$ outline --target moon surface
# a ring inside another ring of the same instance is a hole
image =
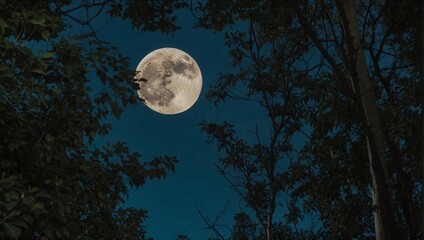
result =
[[[157,112],[164,114],[177,114],[185,111],[192,107],[197,100],[200,94],[202,86],[202,75],[199,67],[195,60],[190,55],[183,51],[175,48],[161,48],[151,52],[143,58],[136,68],[135,82],[139,85],[138,95],[149,108]]]

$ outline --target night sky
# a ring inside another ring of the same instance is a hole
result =
[[[261,117],[257,110],[248,105],[238,102],[229,103],[216,107],[204,97],[209,87],[218,79],[219,73],[224,73],[232,70],[229,66],[229,57],[224,42],[223,34],[205,30],[193,28],[195,18],[187,11],[179,15],[178,25],[182,28],[173,35],[165,35],[159,32],[143,32],[132,30],[129,22],[123,22],[117,19],[111,21],[106,17],[100,17],[93,27],[100,29],[98,36],[103,40],[108,41],[113,45],[117,46],[121,53],[130,58],[130,66],[135,69],[141,59],[150,52],[156,49],[164,47],[171,47],[178,48],[186,52],[194,58],[200,67],[203,78],[203,86],[201,94],[194,106],[187,111],[176,115],[163,115],[155,112],[146,107],[141,100],[138,105],[125,108],[120,119],[110,118],[114,130],[109,136],[98,140],[96,144],[103,144],[109,142],[124,141],[129,145],[130,150],[138,152],[142,155],[142,160],[150,160],[156,156],[166,155],[177,156],[179,161],[176,167],[176,174],[171,173],[161,180],[148,181],[146,185],[139,189],[133,189],[125,205],[148,210],[149,219],[144,223],[150,236],[158,240],[175,239],[178,234],[186,234],[192,239],[206,239],[215,235],[212,232],[204,229],[205,225],[196,209],[201,210],[204,215],[212,219],[227,206],[226,212],[221,219],[220,224],[233,225],[232,217],[235,213],[244,209],[244,206],[225,180],[218,172],[215,165],[218,161],[219,155],[214,144],[205,143],[206,135],[200,132],[199,123],[203,120],[210,122],[221,122],[226,120],[236,125],[238,129],[252,129]],[[222,233],[229,235],[228,228],[222,228]],[[128,79],[130,85],[133,79]]]
[[[210,239],[218,236],[206,224],[213,222],[223,237],[230,238],[235,214],[245,212],[255,224],[258,220],[218,170],[219,160],[226,153],[219,153],[215,143],[207,143],[207,135],[201,132],[200,123],[229,123],[235,126],[235,136],[250,146],[260,141],[260,145],[272,145],[270,150],[253,146],[259,165],[267,167],[268,173],[262,174],[283,189],[269,190],[277,206],[270,204],[274,219],[286,220],[295,231],[326,236],[369,236],[373,232],[371,219],[375,218],[375,236],[399,232],[399,236],[418,236],[418,215],[413,214],[419,185],[415,178],[420,174],[414,163],[416,147],[408,145],[414,129],[403,122],[414,123],[419,113],[413,89],[417,85],[414,59],[418,57],[405,44],[414,39],[415,29],[409,21],[396,22],[394,5],[380,13],[379,8],[385,9],[386,5],[379,2],[369,5],[365,3],[358,5],[359,33],[349,17],[356,21],[353,0],[334,9],[325,3],[316,6],[314,14],[309,16],[309,5],[288,4],[286,12],[288,17],[278,18],[284,23],[261,21],[261,34],[275,35],[273,28],[281,28],[278,33],[286,34],[289,39],[277,41],[272,61],[265,63],[265,72],[276,65],[285,63],[275,77],[285,74],[299,84],[289,82],[287,92],[278,90],[278,95],[290,109],[298,94],[312,94],[299,98],[307,112],[303,115],[274,103],[274,96],[248,96],[261,98],[269,109],[269,114],[254,101],[230,100],[217,106],[205,98],[209,89],[217,83],[221,74],[230,73],[238,74],[247,60],[232,67],[228,49],[225,44],[224,33],[195,28],[196,17],[187,9],[174,12],[178,17],[176,24],[180,29],[169,35],[159,32],[145,32],[132,28],[131,22],[111,17],[102,7],[84,8],[85,1],[77,2],[65,19],[70,28],[58,34],[62,37],[95,33],[98,39],[108,42],[129,60],[130,69],[135,74],[137,65],[148,54],[154,50],[167,47],[180,49],[190,55],[198,64],[202,73],[203,87],[197,102],[187,111],[174,115],[161,114],[148,108],[138,96],[133,78],[118,80],[128,84],[137,100],[137,104],[125,107],[119,119],[112,116],[105,120],[112,125],[112,131],[106,136],[97,136],[90,149],[102,149],[102,145],[124,142],[132,153],[137,152],[141,157],[140,161],[150,161],[162,156],[175,156],[178,160],[175,173],[169,171],[164,179],[149,180],[139,188],[130,188],[122,207],[144,209],[149,215],[143,223],[148,236],[158,240],[175,240],[178,235],[186,235],[192,240]],[[273,130],[283,135],[292,129],[273,129],[270,117],[291,112],[287,122],[281,117],[282,125],[300,118],[301,131],[288,135],[291,149],[286,151],[282,145],[274,152]],[[288,166],[306,143],[310,143],[304,157],[289,178],[289,185],[298,198],[291,198],[281,181],[285,181],[285,175],[273,177],[275,172],[291,170]],[[94,72],[89,72],[92,97],[104,91],[111,91],[110,86],[104,86]],[[274,83],[266,83],[267,75],[258,74],[266,79],[253,79],[254,91],[263,88],[272,88]],[[262,45],[252,30],[250,37],[253,45],[263,51],[273,51],[274,45]],[[32,37],[17,19],[17,24],[21,29],[17,35],[9,34],[10,41]],[[245,83],[237,81],[230,89],[237,96],[247,96]],[[247,22],[231,26],[230,32],[249,32],[252,23]],[[367,179],[359,180],[358,176],[366,165],[362,158],[368,158],[372,167]],[[3,222],[13,237],[21,235],[20,224]],[[259,184],[248,188],[255,193],[248,196],[259,206],[261,199],[257,198],[262,186]],[[37,202],[26,204],[22,198],[25,209],[32,204],[31,211],[37,214],[45,207]],[[331,24],[336,10],[342,17],[334,30],[332,25],[327,33],[326,27]],[[34,49],[49,50],[51,42],[33,43]],[[41,224],[41,229],[27,232],[34,237],[48,233]],[[261,161],[269,156],[272,160],[283,156],[284,160],[270,165]],[[43,73],[42,64],[29,64],[33,73]],[[37,144],[45,138],[48,145],[53,134],[41,132]],[[271,14],[280,13],[280,9],[267,9],[276,6],[273,2],[263,6]],[[367,147],[371,154],[367,157],[362,154],[364,139],[368,140]],[[250,12],[251,5],[242,5],[250,10],[244,15],[256,22],[256,15]],[[12,101],[16,91],[10,87],[5,100]],[[357,43],[357,35],[363,30],[366,37],[363,43]],[[13,211],[6,217],[24,217],[23,213]],[[388,178],[398,184],[384,190]],[[319,25],[310,27],[308,20],[323,20]],[[36,191],[28,188],[36,198],[47,198]],[[31,24],[44,26],[45,22],[34,24],[39,20],[28,17]],[[352,89],[341,82],[346,79],[353,82]],[[304,42],[301,37],[316,37],[322,38]],[[42,129],[45,125],[35,125],[36,136]],[[407,4],[403,2],[401,13],[406,16]],[[33,219],[28,215],[23,219],[31,226]],[[387,149],[387,159],[381,155],[379,149]],[[6,59],[7,66],[15,63],[13,54],[10,61]],[[369,214],[372,210],[378,213],[379,209],[388,214]],[[6,201],[13,208],[19,201]],[[256,165],[247,171],[257,174]],[[303,169],[303,164],[311,164],[312,169]],[[398,193],[404,194],[399,198],[388,199]],[[314,27],[322,27],[324,31],[314,32]],[[288,50],[288,59],[279,56]],[[8,145],[8,154],[17,151]],[[332,144],[339,150],[334,157]],[[326,19],[318,11],[331,15]],[[258,59],[258,49],[251,59]],[[319,51],[321,43],[327,52]],[[369,88],[375,82],[376,92]],[[46,96],[40,93],[40,104]],[[391,117],[386,124],[379,121]],[[285,217],[289,209],[293,216]],[[268,230],[266,235],[278,235]],[[383,169],[388,160],[389,170]],[[391,162],[400,162],[395,166],[390,166]],[[287,24],[294,28],[286,31]],[[58,212],[63,208],[59,201]],[[262,74],[262,64],[257,71]],[[385,204],[377,199],[387,199]],[[367,14],[361,16],[363,8]],[[399,54],[388,51],[399,50]],[[245,71],[252,69],[245,65]],[[364,77],[368,70],[370,77]],[[340,82],[333,81],[335,76]]]

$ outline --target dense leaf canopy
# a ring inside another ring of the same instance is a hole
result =
[[[142,222],[147,217],[145,209],[123,208],[122,204],[126,198],[129,187],[141,187],[148,179],[163,178],[169,170],[175,171],[176,158],[164,156],[148,161],[142,161],[139,154],[130,152],[124,141],[100,146],[95,145],[95,137],[108,135],[112,127],[107,121],[109,116],[119,117],[126,105],[137,103],[132,84],[133,73],[128,67],[128,60],[113,47],[97,38],[95,32],[91,31],[91,21],[105,9],[111,17],[129,18],[135,28],[143,30],[160,30],[165,33],[171,33],[177,29],[174,23],[173,9],[185,6],[177,2],[165,2],[160,7],[153,1],[138,2],[130,1],[13,1],[0,0],[0,80],[0,239],[142,239],[146,237]],[[73,34],[72,28],[80,24],[88,27],[86,33]],[[79,19],[73,16],[82,11],[87,11],[87,19]],[[145,14],[134,12],[134,8],[142,8]]]

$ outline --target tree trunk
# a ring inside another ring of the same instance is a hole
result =
[[[361,42],[358,25],[358,21],[355,3],[355,0],[341,0],[342,9],[340,9],[343,25],[345,29],[349,53],[351,60],[350,76],[357,87],[354,91],[358,94],[364,116],[367,139],[368,154],[369,158],[373,190],[373,204],[376,240],[384,240],[397,239],[395,236],[397,233],[392,201],[388,187],[390,176],[388,172],[382,121],[379,110],[376,104],[375,86],[369,76],[369,72]]]
[[[363,124],[365,128],[369,160],[373,191],[373,204],[376,240],[391,240],[399,239],[392,200],[388,186],[390,175],[387,168],[387,158],[385,152],[385,146],[382,121],[379,110],[376,104],[375,86],[369,76],[369,70],[365,58],[358,27],[358,18],[356,10],[355,0],[335,0],[340,13],[347,43],[349,52],[350,62],[345,62],[349,71],[348,77],[345,75],[321,43],[318,36],[314,31],[298,5],[292,1],[287,1],[287,3],[294,11],[299,19],[300,24],[303,26],[311,39],[332,67],[337,77],[346,84],[349,84],[346,80],[350,79],[355,97],[360,106],[358,106],[363,116]]]
[[[273,210],[271,210],[268,215],[267,219],[267,223],[266,232],[267,240],[273,240],[274,236],[273,235],[273,224],[272,226],[273,220]]]

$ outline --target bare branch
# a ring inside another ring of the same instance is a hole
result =
[[[208,229],[214,232],[221,240],[225,240],[225,237],[219,232],[218,227],[223,225],[219,225],[217,224],[227,210],[227,208],[229,204],[228,200],[227,202],[223,209],[216,215],[214,220],[210,220],[208,217],[204,216],[204,215],[200,209],[196,207],[196,209],[198,213],[202,219],[205,224],[207,225],[207,229]]]

